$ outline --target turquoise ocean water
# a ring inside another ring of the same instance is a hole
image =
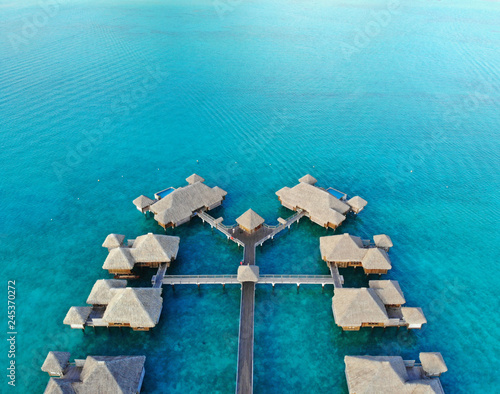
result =
[[[422,306],[429,323],[420,331],[367,330],[343,334],[334,323],[331,308],[332,288],[282,286],[256,288],[255,393],[346,392],[343,358],[346,354],[391,354],[414,360],[420,351],[441,351],[450,369],[441,379],[448,393],[499,393],[497,368],[499,361],[498,266],[500,79],[500,5],[492,1],[412,1],[389,13],[390,2],[382,1],[163,1],[72,1],[44,9],[36,2],[0,1],[0,239],[3,251],[0,272],[5,293],[8,278],[17,282],[17,388],[9,389],[6,375],[0,383],[0,392],[42,393],[49,377],[39,370],[48,350],[70,351],[73,357],[92,355],[146,354],[145,393],[234,392],[240,293],[238,287],[164,288],[164,306],[160,325],[148,333],[100,329],[83,333],[61,324],[70,305],[83,305],[95,280],[110,277],[101,268],[107,252],[100,245],[109,232],[135,237],[149,231],[163,233],[153,220],[144,218],[131,203],[134,197],[181,184],[194,171],[230,193],[217,213],[229,224],[250,206],[272,224],[291,213],[281,207],[274,193],[308,172],[318,178],[320,186],[332,186],[370,201],[360,217],[350,219],[336,232],[348,232],[365,237],[387,232],[393,240],[391,279],[398,279],[410,306]],[[195,219],[174,231],[181,237],[180,252],[171,272],[177,274],[235,273],[242,252]],[[304,219],[299,226],[259,251],[257,262],[263,273],[325,274],[329,271],[319,257],[319,239],[326,231]],[[367,285],[362,273],[343,270],[347,287]],[[6,341],[2,339],[2,370],[8,366]],[[0,332],[7,332],[5,306]]]

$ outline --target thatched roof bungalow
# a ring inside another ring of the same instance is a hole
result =
[[[96,281],[86,302],[90,305],[97,306],[101,306],[108,305],[111,300],[113,296],[112,289],[124,288],[128,285],[126,280],[109,279],[102,279]]]
[[[444,394],[440,381],[436,378],[429,378],[422,370],[421,366],[411,361],[405,361],[399,356],[346,356],[344,360],[346,367],[345,371],[348,385],[349,393],[354,394],[370,394],[374,393],[395,394],[411,394],[415,393],[426,394]]]
[[[74,328],[84,329],[86,325],[93,326],[119,326],[130,327],[136,330],[145,331],[153,327],[158,323],[162,308],[163,300],[161,296],[162,288],[134,288],[126,287],[126,280],[98,280],[93,287],[87,301],[93,307],[71,307],[64,320],[64,324],[67,324]]]
[[[251,209],[246,211],[246,212],[236,219],[236,221],[241,229],[248,233],[252,233],[259,230],[261,228],[265,221],[261,216]]]
[[[102,246],[108,249],[108,251],[111,251],[111,249],[116,248],[123,246],[123,242],[125,238],[125,235],[119,234],[109,234],[106,238]]]
[[[341,200],[322,188],[314,186],[317,180],[309,174],[299,179],[299,184],[291,188],[285,187],[275,192],[283,206],[295,211],[299,209],[305,210],[311,221],[324,227],[337,228],[345,219],[345,215],[350,211],[357,213],[361,211],[366,205],[366,201],[357,196],[346,202],[341,201]]]
[[[405,326],[410,329],[419,328],[426,322],[421,309],[415,308],[401,307],[405,302],[404,296],[397,281],[385,280],[387,281],[370,281],[370,288],[336,288],[332,300],[332,307],[335,323],[344,330],[349,331],[356,331],[363,327],[386,327]]]
[[[341,268],[362,266],[366,274],[385,274],[392,266],[388,255],[386,251],[377,247],[371,247],[368,241],[364,242],[361,238],[347,234],[341,234],[330,236],[320,237],[320,248],[322,259],[329,264],[334,264]]]
[[[122,288],[118,289],[111,289],[113,295],[103,314],[102,320],[110,326],[120,326],[131,327],[135,330],[146,331],[153,327],[158,323],[162,308],[163,300],[161,296],[162,288]]]
[[[258,282],[259,278],[259,267],[255,265],[242,265],[238,267],[237,276],[237,278],[238,282],[242,283],[247,282],[254,282],[254,283]]]
[[[443,373],[448,371],[446,364],[440,352],[422,352],[418,355],[421,362],[422,368],[427,376],[432,377],[438,377]]]
[[[50,351],[47,356],[41,368],[42,372],[47,372],[51,376],[59,376],[57,377],[63,376],[64,372],[69,364],[70,354],[69,352],[64,352]]]
[[[186,179],[188,186],[177,188],[162,198],[151,203],[145,200],[142,196],[133,201],[140,211],[151,211],[154,215],[156,221],[164,228],[178,226],[189,221],[199,210],[211,210],[221,205],[222,202],[227,194],[227,192],[216,186],[212,188],[204,184],[205,179],[195,173]]]
[[[142,195],[132,201],[134,202],[133,203],[140,212],[144,214],[145,213],[149,210],[150,206],[154,204],[156,201],[149,198],[146,196]]]
[[[155,268],[166,262],[168,268],[172,262],[177,256],[180,241],[179,237],[149,233],[138,237],[132,242],[130,247],[120,247],[111,249],[103,265],[103,269],[105,269],[119,277],[122,276],[129,276],[135,266],[143,266]]]
[[[380,234],[378,235],[374,235],[373,238],[375,245],[379,248],[381,248],[388,252],[390,250],[389,249],[393,247],[393,243],[391,239],[388,235],[384,234]]]
[[[400,287],[398,282],[393,280],[370,280],[369,283],[369,287],[375,290],[376,293],[385,306],[392,307],[398,307],[402,305],[406,302],[402,291]]]
[[[84,360],[77,360],[69,365],[69,353],[64,353],[68,358],[66,364],[65,373],[58,378],[51,378],[45,390],[45,394],[77,393],[75,394],[105,393],[138,394],[141,389],[145,372],[144,367],[146,356],[89,356]],[[45,371],[44,367],[41,368]]]

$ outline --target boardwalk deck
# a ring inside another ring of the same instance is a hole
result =
[[[158,269],[157,274],[152,277],[152,282],[153,288],[159,288],[162,286],[164,277],[167,269],[167,264],[163,262]]]
[[[251,394],[253,391],[253,361],[254,339],[254,315],[255,293],[255,283],[247,282],[242,285],[241,301],[238,355],[237,371],[236,394]]]
[[[329,266],[331,274],[331,276],[334,282],[333,283],[335,288],[342,288],[343,282],[344,282],[343,278],[339,273],[339,271],[337,265],[333,264],[330,263]]]
[[[164,284],[177,285],[184,284],[188,285],[215,284],[241,284],[237,279],[236,275],[164,275],[162,283]],[[329,275],[260,275],[259,280],[256,284],[294,284],[301,285],[305,284],[334,285],[336,279]]]

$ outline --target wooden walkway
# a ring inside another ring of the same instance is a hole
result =
[[[335,285],[335,281],[338,280],[342,281],[342,277],[338,278],[334,278],[329,275],[260,275],[259,280],[256,284],[269,284],[273,285],[280,284],[295,284],[299,286],[304,284],[331,285]],[[190,285],[213,284],[219,284],[223,285],[230,284],[241,284],[237,279],[237,275],[165,275],[163,278],[162,283],[172,285]]]
[[[157,274],[152,277],[152,282],[153,288],[161,288],[161,287],[163,283],[163,279],[165,275],[167,268],[167,264],[163,262],[158,269]]]
[[[339,271],[337,265],[333,264],[329,264],[330,272],[331,272],[331,276],[333,280],[333,284],[335,288],[342,288],[342,286],[344,282],[343,278],[339,273]]]

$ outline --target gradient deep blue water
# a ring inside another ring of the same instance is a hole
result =
[[[130,202],[140,194],[150,195],[169,186],[179,187],[194,171],[230,193],[217,213],[230,223],[250,206],[273,225],[277,217],[291,214],[279,204],[274,192],[309,172],[323,185],[364,197],[370,204],[358,218],[346,222],[339,231],[367,237],[387,232],[396,244],[391,253],[394,268],[387,278],[399,280],[409,305],[422,306],[429,323],[419,332],[368,330],[343,334],[334,324],[331,308],[332,288],[303,287],[298,295],[295,286],[257,287],[255,331],[255,393],[346,392],[343,358],[346,354],[390,354],[415,359],[420,351],[442,351],[450,370],[441,379],[447,393],[498,393],[499,335],[498,266],[500,79],[500,5],[491,1],[413,1],[387,16],[388,1],[262,1],[74,1],[45,11],[35,2],[0,2],[0,190],[2,258],[1,279],[17,281],[17,385],[14,391],[1,381],[1,392],[42,392],[49,378],[39,370],[48,350],[70,351],[72,356],[134,354],[147,355],[144,393],[234,392],[240,293],[237,287],[165,288],[161,323],[150,333],[109,330],[79,332],[61,324],[70,305],[83,305],[95,280],[110,277],[101,268],[107,251],[100,247],[107,233],[116,232],[134,237],[149,231],[162,233],[153,220],[144,218]],[[235,273],[242,251],[195,220],[175,230],[182,240],[173,274]],[[328,272],[320,258],[318,238],[326,231],[304,219],[297,228],[259,250],[257,259],[263,273],[324,274]],[[347,286],[367,285],[360,272],[343,271]],[[6,341],[2,342],[2,368],[7,368]],[[34,17],[39,28],[28,28]]]

